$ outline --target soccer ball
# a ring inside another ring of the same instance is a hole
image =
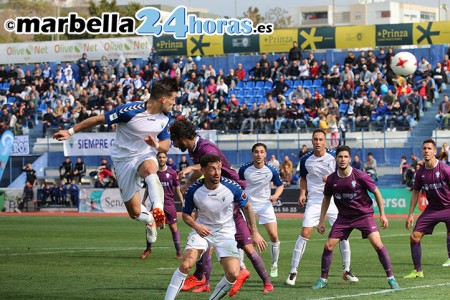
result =
[[[409,52],[398,52],[393,58],[391,62],[391,67],[395,74],[399,75],[400,76],[408,76],[412,74],[416,71],[417,67],[417,60],[415,56],[411,53]]]

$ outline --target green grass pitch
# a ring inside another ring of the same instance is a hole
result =
[[[176,259],[169,228],[160,231],[153,252],[145,262],[138,258],[145,244],[145,232],[144,225],[124,217],[65,217],[1,216],[0,221],[0,299],[162,299],[173,272],[180,262]],[[352,254],[352,271],[360,279],[360,283],[350,284],[341,280],[341,256],[336,248],[329,280],[329,288],[313,291],[311,287],[319,276],[322,249],[326,237],[315,232],[309,242],[300,267],[295,288],[284,284],[290,269],[291,254],[301,226],[301,219],[279,219],[279,234],[281,242],[281,251],[279,263],[279,277],[271,279],[275,289],[275,293],[264,295],[262,283],[247,258],[246,264],[252,275],[241,290],[234,298],[239,299],[411,299],[450,299],[450,269],[441,266],[447,257],[445,225],[441,224],[435,229],[434,235],[425,237],[422,242],[424,279],[403,279],[412,269],[409,246],[409,234],[404,227],[404,220],[390,220],[390,227],[382,232],[382,239],[391,256],[394,272],[402,290],[394,292],[389,291],[384,272],[375,252],[367,240],[362,240],[358,231],[354,231],[350,238]],[[211,280],[212,289],[224,273],[214,256]],[[196,294],[184,291],[176,299],[207,299],[211,293]],[[182,246],[189,231],[183,221],[179,222]],[[261,254],[268,269],[270,266],[270,251]],[[267,239],[264,229],[260,227],[261,234]]]

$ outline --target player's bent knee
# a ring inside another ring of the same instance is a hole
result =
[[[189,261],[188,260],[184,260],[180,265],[179,270],[184,274],[189,274],[190,271],[192,267]]]
[[[303,228],[300,235],[304,238],[307,239],[309,239],[312,233],[312,229],[314,228],[311,227],[306,227],[308,228]]]
[[[423,235],[422,234],[422,233],[417,232],[413,232],[410,236],[410,242],[414,243],[418,243],[420,242]]]

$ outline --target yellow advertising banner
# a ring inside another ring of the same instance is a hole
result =
[[[431,22],[413,23],[413,44],[423,45],[424,44],[446,44],[450,42],[450,21],[446,21],[444,22]]]
[[[259,39],[260,52],[264,53],[269,52],[288,52],[292,47],[294,41],[297,41],[298,37],[298,29],[276,29],[272,34],[268,34],[260,35]]]
[[[376,33],[375,26],[344,26],[340,27],[336,27],[336,36],[335,38],[336,48],[355,48],[376,47],[375,31]]]
[[[194,56],[201,55],[199,56],[210,55],[224,55],[224,39],[223,35],[208,35],[189,35],[187,39],[187,56]]]

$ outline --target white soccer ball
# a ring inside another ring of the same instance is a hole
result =
[[[395,74],[402,76],[408,76],[412,74],[416,71],[417,67],[417,60],[415,56],[411,53],[409,52],[398,52],[393,58],[391,62],[391,67]]]

